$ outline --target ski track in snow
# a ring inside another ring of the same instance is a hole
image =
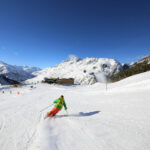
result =
[[[0,92],[0,150],[49,150],[47,149],[55,150],[78,150],[76,149],[92,150],[149,150],[150,146],[149,142],[150,138],[150,102],[149,98],[150,82],[149,78],[150,72],[144,74],[140,75],[141,79],[137,76],[108,85],[108,89],[106,92],[104,84],[97,84],[90,86],[62,86],[42,84],[35,85],[35,88],[31,89],[30,86],[26,86],[18,88],[1,88],[6,92],[4,93]],[[57,116],[43,120],[45,114],[53,107],[51,107],[41,112],[39,111],[51,104],[54,99],[58,98],[61,94],[64,94],[68,108],[68,114],[63,109]],[[17,95],[18,91],[20,91],[21,95]],[[12,93],[9,92],[10,89]]]

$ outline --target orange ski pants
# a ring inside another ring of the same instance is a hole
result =
[[[47,115],[47,117],[54,116],[58,113],[61,109],[60,109],[56,107],[54,107]]]

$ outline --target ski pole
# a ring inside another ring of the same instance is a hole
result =
[[[39,112],[41,112],[48,108],[49,107],[53,106],[54,104],[51,105],[44,108]]]

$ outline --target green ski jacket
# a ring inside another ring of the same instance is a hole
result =
[[[63,105],[66,111],[67,109],[67,108],[64,98],[61,98],[61,97],[57,99],[52,102],[55,103],[55,107],[60,108],[58,109],[62,109]]]

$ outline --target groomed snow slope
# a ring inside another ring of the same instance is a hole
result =
[[[108,91],[105,90],[105,84],[95,84],[91,86],[54,86],[46,84],[33,85],[36,87],[31,89],[29,85],[21,88],[5,88],[1,87],[0,100],[0,149],[3,150],[82,150],[80,149],[89,150],[150,150],[150,98],[150,72],[146,72],[126,79],[119,82],[108,85]],[[60,96],[62,93],[65,97],[68,108],[68,114],[63,110],[54,118],[43,120],[43,117],[49,109],[40,114],[40,110],[51,104],[53,100]],[[20,95],[16,95],[18,91],[20,91]],[[3,89],[5,93],[1,93]]]

